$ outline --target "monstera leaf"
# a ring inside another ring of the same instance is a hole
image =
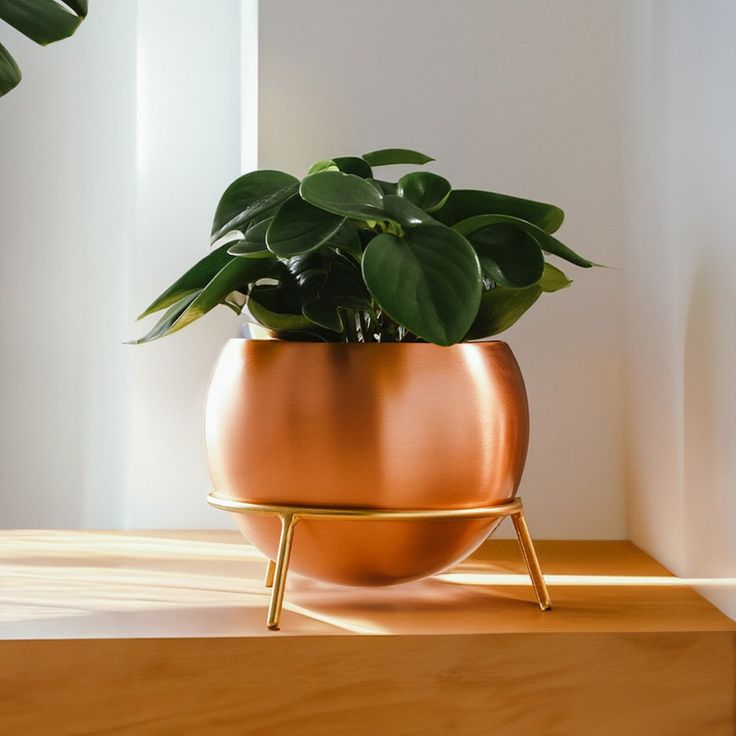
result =
[[[63,4],[54,0],[0,0],[0,18],[30,39],[43,46],[72,36],[87,14],[87,0],[62,0]],[[20,69],[8,50],[0,44],[0,97],[18,85],[22,76]]]

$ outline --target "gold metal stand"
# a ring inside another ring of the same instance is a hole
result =
[[[271,630],[278,630],[283,603],[286,581],[295,525],[302,519],[355,519],[385,521],[468,519],[511,516],[519,545],[540,607],[543,611],[551,609],[551,603],[541,569],[524,516],[521,499],[517,498],[507,503],[492,506],[466,509],[438,510],[389,510],[257,504],[244,502],[220,496],[212,491],[208,496],[208,503],[212,506],[226,511],[249,514],[276,515],[281,521],[281,530],[276,561],[269,560],[264,582],[265,586],[272,589],[266,626]]]

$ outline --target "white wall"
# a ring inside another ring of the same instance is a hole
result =
[[[139,0],[138,39],[138,77],[137,225],[130,281],[131,313],[137,313],[193,263],[206,255],[212,218],[221,193],[241,172],[240,1],[228,0],[206,5],[194,0]],[[231,311],[220,308],[192,327],[169,338],[143,346],[127,348],[131,365],[129,484],[126,523],[132,527],[209,527],[230,525],[225,515],[205,505],[209,479],[204,457],[202,412],[209,375],[224,340],[239,333]]]
[[[486,188],[559,203],[569,216],[561,237],[596,261],[619,267],[622,262],[620,230],[622,190],[620,12],[618,2],[467,0],[442,2],[311,0],[270,0],[261,4],[260,52],[260,165],[302,173],[312,160],[394,146],[417,148],[437,158],[431,168],[447,176],[457,186]],[[532,436],[528,466],[521,486],[533,532],[540,537],[613,538],[626,536],[623,484],[623,410],[621,304],[622,272],[615,270],[584,271],[570,268],[575,284],[566,292],[546,297],[505,336],[516,353],[527,381],[532,413]]]
[[[703,587],[702,592],[736,618],[736,300],[736,207],[733,200],[736,189],[736,4],[727,0],[709,0],[699,3],[660,1],[633,4],[624,36],[630,40],[623,56],[630,63],[627,139],[630,145],[627,183],[629,223],[626,269],[627,303],[626,320],[628,380],[628,507],[632,539],[682,576],[734,579],[730,587]]]
[[[19,87],[0,101],[0,338],[3,351],[0,372],[0,527],[218,526],[228,521],[205,505],[208,480],[202,442],[202,402],[209,373],[222,341],[239,329],[224,313],[162,343],[136,348],[121,344],[144,330],[132,318],[207,249],[211,217],[221,190],[241,171],[240,1],[224,0],[208,8],[193,0],[107,0],[91,3],[90,15],[73,39],[42,49],[0,23],[0,41],[16,55],[26,77]]]
[[[121,341],[126,334],[126,297],[127,259],[134,237],[135,87],[136,3],[110,0],[93,7],[94,30],[84,25],[73,40],[42,49],[0,23],[0,41],[17,57],[25,78],[18,88],[0,100],[0,345],[0,524],[4,526],[114,526],[122,517],[126,485],[126,424],[128,385]]]

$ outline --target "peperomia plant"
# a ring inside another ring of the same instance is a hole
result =
[[[212,251],[155,300],[140,317],[167,310],[139,344],[176,332],[222,303],[283,339],[336,342],[431,342],[442,346],[493,336],[507,329],[545,292],[554,292],[572,283],[563,272],[544,260],[548,254],[585,268],[594,265],[551,236],[563,222],[563,213],[557,206],[485,191],[454,189],[444,177],[422,170],[405,174],[396,183],[374,178],[374,167],[397,164],[423,165],[434,159],[405,149],[385,149],[354,157],[339,157],[315,163],[301,181],[286,173],[266,169],[242,175],[226,189],[217,208],[212,229]]]

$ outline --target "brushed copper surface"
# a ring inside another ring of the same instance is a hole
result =
[[[248,502],[405,509],[467,508],[504,502],[514,496],[523,468],[528,442],[528,410],[522,377],[510,348],[504,342],[466,343],[444,348],[430,344],[330,344],[233,339],[225,345],[211,379],[206,412],[206,444],[213,485],[216,493]],[[294,538],[291,569],[311,577],[345,584],[382,585],[420,578],[452,566],[472,552],[499,522],[491,519],[439,521],[348,521],[311,519],[302,521]],[[234,515],[243,535],[273,560],[280,532],[277,518]]]

